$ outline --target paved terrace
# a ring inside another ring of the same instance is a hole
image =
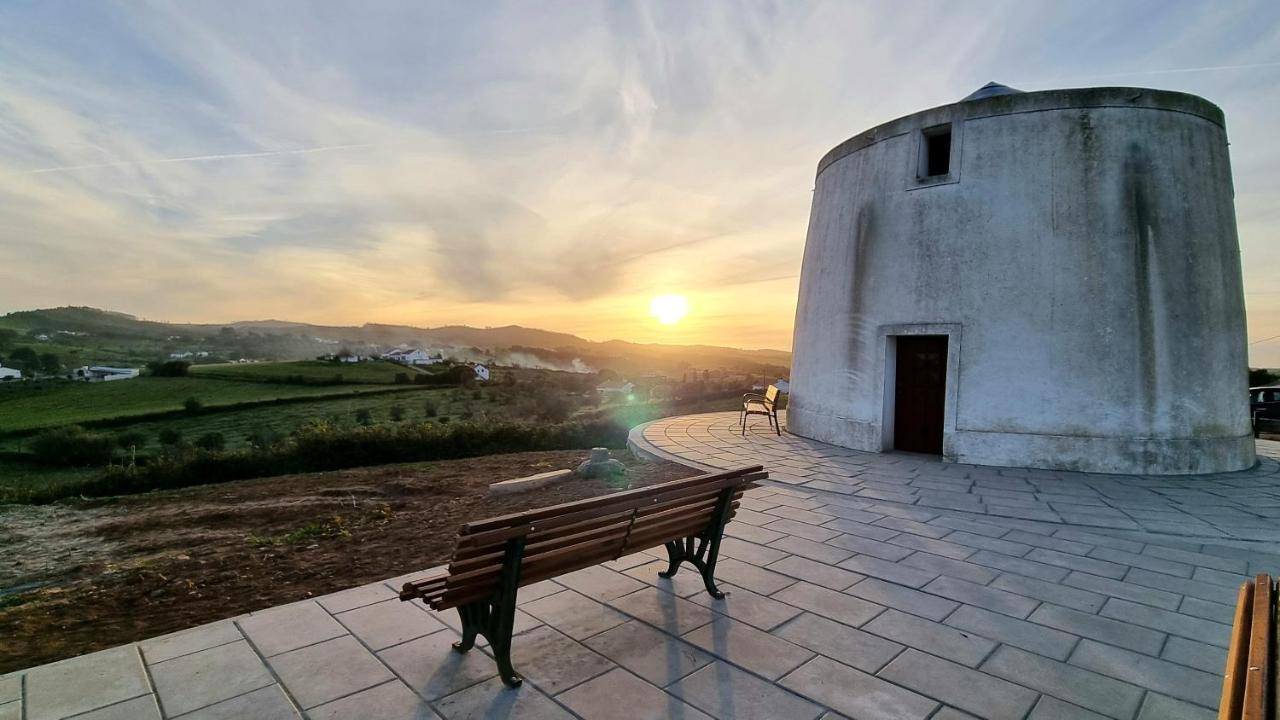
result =
[[[1280,570],[1280,466],[1269,456],[1252,472],[1194,478],[1143,478],[953,465],[918,456],[865,454],[765,432],[763,422],[741,438],[731,412],[667,419],[632,432],[635,450],[713,468],[762,462],[775,474],[772,484],[749,492],[724,544],[718,574],[729,598],[713,602],[687,567],[670,582],[657,577],[664,553],[639,554],[522,589],[513,661],[527,679],[519,691],[503,689],[492,661],[478,649],[461,656],[448,649],[458,636],[456,616],[397,601],[393,590],[414,574],[0,677],[0,720],[212,718],[708,718],[814,719],[861,718],[1109,718],[1153,720],[1214,717],[1236,586],[1249,572]],[[1278,446],[1259,443],[1270,456]]]

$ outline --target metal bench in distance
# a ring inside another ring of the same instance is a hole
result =
[[[403,601],[422,599],[435,611],[457,608],[461,619],[463,638],[452,647],[459,652],[471,650],[478,635],[487,638],[504,684],[515,688],[522,680],[511,664],[511,649],[518,588],[658,546],[665,546],[670,565],[658,575],[671,578],[686,561],[700,572],[708,593],[716,598],[724,597],[715,584],[714,573],[724,528],[736,512],[743,493],[768,474],[758,465],[682,479],[646,487],[468,523],[461,528],[452,559],[444,572],[406,583],[398,596]]]
[[[776,385],[769,385],[764,396],[757,393],[747,393],[743,395],[743,402],[740,414],[740,423],[742,427],[742,433],[745,437],[746,422],[749,415],[764,415],[769,420],[771,428],[780,436],[780,426],[777,415],[777,402],[781,392]]]

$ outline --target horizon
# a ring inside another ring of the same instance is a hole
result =
[[[925,108],[953,103],[990,80],[1031,91],[1097,85],[1152,87],[1201,95],[1224,110],[1230,138],[1252,365],[1280,367],[1279,191],[1270,178],[1280,152],[1271,140],[1280,111],[1280,6],[1259,2],[1231,6],[1014,3],[886,9],[833,2],[802,7],[751,4],[663,5],[378,4],[374,7],[294,4],[81,4],[51,2],[8,5],[0,14],[0,242],[9,257],[0,269],[0,307],[88,306],[200,324],[228,324],[221,317],[276,318],[317,325],[524,326],[595,340],[789,351],[816,162],[833,146],[873,126]],[[688,313],[667,324],[650,315],[651,300],[668,294],[687,298]],[[945,29],[950,43],[920,43]]]

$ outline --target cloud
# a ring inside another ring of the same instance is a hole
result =
[[[1252,333],[1259,338],[1280,332],[1280,281],[1274,279],[1277,193],[1270,178],[1280,153],[1269,141],[1280,106],[1274,47],[1280,46],[1280,11],[1266,2],[1234,6],[1027,3],[867,5],[832,0],[801,4],[755,1],[669,5],[649,3],[250,3],[12,3],[0,11],[0,310],[70,303],[114,308],[158,318],[199,321],[278,317],[319,322],[526,324],[604,338],[788,346],[814,167],[824,151],[865,128],[921,108],[951,102],[991,79],[1134,76],[1206,96],[1225,107],[1232,134]],[[647,297],[662,291],[687,294],[695,310],[680,326],[659,328],[647,317]]]

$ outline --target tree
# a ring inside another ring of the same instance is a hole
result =
[[[403,372],[395,373],[394,380],[394,384],[401,385],[410,384],[411,382],[410,378],[408,374]]]
[[[370,410],[367,408],[360,408],[355,413],[356,420],[360,425],[365,426],[370,425],[372,415]]]
[[[62,363],[60,357],[54,353],[49,352],[39,355],[39,363],[41,371],[46,374],[53,375],[58,374],[62,368]]]
[[[19,335],[15,330],[4,328],[0,328],[0,351],[11,347],[18,341]]]
[[[398,405],[394,405],[389,408],[389,415],[392,421],[399,422],[403,420],[405,415],[405,407]]]
[[[142,448],[146,443],[147,437],[144,433],[137,431],[126,431],[117,435],[115,439],[117,446],[124,450],[128,450],[131,448]]]
[[[1249,370],[1249,386],[1254,387],[1268,385],[1272,384],[1280,380],[1280,375],[1277,375],[1269,370],[1264,368],[1252,369]]]
[[[170,361],[154,361],[147,364],[147,367],[152,375],[158,377],[183,377],[187,376],[191,363],[183,361],[172,360]]]
[[[437,404],[429,399],[424,402],[424,410],[425,416],[429,418],[437,416],[438,412]]]
[[[22,371],[24,375],[30,376],[35,374],[39,366],[39,359],[37,354],[32,348],[24,346],[14,349],[9,355],[8,361],[13,367]]]
[[[174,428],[163,428],[158,434],[158,439],[162,445],[169,446],[174,446],[180,443],[182,438],[182,432]]]
[[[225,447],[225,438],[222,433],[214,431],[203,434],[194,442],[197,447],[207,451],[214,452],[222,451]]]
[[[189,414],[197,414],[201,412],[203,408],[203,402],[193,396],[184,400],[183,403],[184,410]]]

